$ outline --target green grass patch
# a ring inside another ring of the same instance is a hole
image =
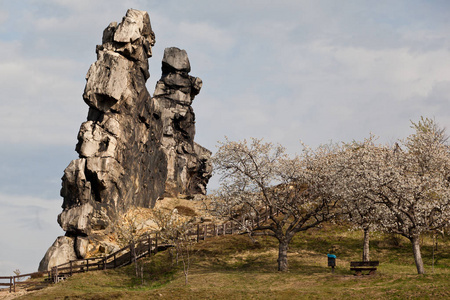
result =
[[[441,237],[438,241],[438,248],[435,254],[433,274],[433,240],[431,236],[424,236],[422,243],[423,255],[427,275],[417,275],[410,243],[405,239],[384,234],[373,234],[371,241],[371,259],[381,261],[376,275],[356,277],[349,269],[350,260],[361,260],[363,232],[348,230],[347,227],[327,224],[320,228],[299,233],[291,243],[288,255],[290,271],[283,273],[277,271],[278,242],[271,237],[259,237],[256,245],[246,236],[229,236],[212,238],[197,244],[193,253],[188,286],[185,285],[181,262],[177,265],[175,252],[164,251],[144,260],[144,284],[135,275],[134,265],[119,269],[78,274],[66,281],[46,289],[28,294],[18,299],[147,299],[156,297],[164,299],[253,299],[343,299],[355,297],[369,299],[450,299],[450,240]],[[326,254],[331,252],[337,255],[337,266],[333,275],[327,264]]]

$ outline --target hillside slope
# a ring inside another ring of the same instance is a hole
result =
[[[432,268],[432,237],[424,237],[422,244],[427,274],[417,276],[409,241],[397,236],[374,234],[371,243],[371,259],[381,261],[376,276],[355,277],[349,269],[349,261],[360,260],[362,249],[362,233],[348,230],[347,227],[328,224],[321,228],[303,232],[297,236],[291,245],[289,256],[289,272],[281,273],[277,271],[277,242],[269,237],[258,238],[259,244],[254,244],[245,236],[223,236],[209,239],[196,244],[190,269],[189,284],[185,286],[181,260],[177,266],[174,251],[165,251],[145,260],[144,269],[144,284],[134,275],[134,266],[113,270],[93,272],[75,275],[67,281],[39,291],[29,293],[16,299],[146,299],[156,297],[168,299],[249,299],[342,299],[354,297],[377,299],[407,298],[424,299],[444,299],[450,297],[450,242],[448,238],[440,236],[435,251],[435,264]],[[326,254],[331,252],[337,255],[337,268],[333,275],[328,267]]]

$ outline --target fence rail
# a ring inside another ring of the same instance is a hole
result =
[[[159,249],[165,249],[174,245],[165,243],[159,238],[158,232],[149,232],[147,236],[118,250],[111,254],[105,257],[90,258],[84,259],[72,260],[66,263],[53,267],[49,274],[49,278],[56,283],[76,273],[88,272],[88,271],[112,269],[130,264],[135,260],[157,253]],[[236,233],[240,233],[240,229],[238,225],[232,222],[228,222],[221,224],[197,224],[193,230],[188,231],[187,236],[192,237],[192,241],[197,242],[213,237],[223,235],[231,235]]]
[[[21,274],[13,276],[0,276],[0,280],[9,280],[9,283],[0,283],[0,286],[4,286],[9,287],[9,292],[16,292],[16,287],[20,285],[24,285],[28,284],[26,282],[22,282],[18,279],[26,277],[43,277],[50,274],[50,272],[46,271],[48,272],[36,272],[24,274]]]
[[[163,249],[174,246],[163,242],[159,238],[157,232],[149,232],[146,237],[138,240],[104,257],[98,257],[73,260],[54,267],[49,271],[43,272],[37,272],[14,276],[0,276],[0,280],[9,280],[9,283],[0,283],[0,286],[9,286],[9,292],[16,292],[16,286],[23,284],[23,282],[18,281],[17,278],[30,277],[47,276],[51,282],[56,283],[76,273],[88,272],[90,271],[112,269],[124,266],[130,264],[135,260],[158,253],[158,249]],[[243,233],[238,222],[228,222],[220,224],[197,224],[195,229],[189,231],[187,235],[192,237],[192,240],[197,242],[213,237],[223,235],[232,235],[238,233]],[[268,220],[269,214],[267,210],[256,219],[251,220],[253,227],[257,227],[262,223]]]

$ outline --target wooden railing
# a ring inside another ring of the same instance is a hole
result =
[[[0,280],[4,280],[8,281],[9,279],[9,283],[0,283],[0,286],[4,286],[9,287],[9,292],[16,292],[16,287],[21,285],[25,285],[29,284],[25,281],[20,281],[20,278],[33,277],[42,277],[47,276],[51,273],[47,271],[48,272],[36,272],[25,274],[21,274],[13,276],[0,276]]]
[[[138,259],[142,257],[156,253],[158,251],[158,247],[166,246],[168,245],[158,245],[158,235],[155,233],[150,233],[147,237],[139,240],[124,247],[105,257],[96,257],[83,259],[73,260],[63,264],[53,267],[49,273],[49,276],[54,283],[58,282],[63,279],[76,273],[89,272],[89,271],[110,269],[124,266],[132,263],[134,259]]]
[[[97,257],[84,259],[72,260],[66,263],[53,267],[49,273],[49,278],[56,283],[76,273],[117,268],[130,264],[135,260],[155,254],[160,250],[174,246],[171,244],[166,243],[160,239],[157,232],[149,232],[146,237],[139,240],[124,247],[105,257]],[[208,238],[221,235],[228,235],[238,233],[239,229],[232,222],[229,222],[218,225],[214,224],[198,224],[187,234],[195,243]],[[133,246],[135,253],[133,255]]]
[[[16,286],[22,284],[17,278],[29,277],[48,276],[48,280],[56,283],[76,273],[87,272],[97,270],[103,270],[121,267],[132,263],[136,259],[155,254],[160,250],[174,246],[163,242],[159,238],[157,232],[149,232],[147,236],[118,250],[111,254],[104,257],[97,257],[74,260],[68,262],[54,267],[49,271],[45,272],[38,272],[14,276],[0,277],[0,280],[9,280],[9,283],[0,283],[0,286],[9,286],[10,292],[16,291]],[[187,234],[196,242],[212,237],[223,235],[239,234],[244,233],[238,223],[234,222],[228,222],[221,224],[198,224]],[[258,220],[253,220],[255,226],[259,226],[259,224],[268,220],[268,212],[259,216]],[[135,251],[135,257],[133,253],[133,246]]]

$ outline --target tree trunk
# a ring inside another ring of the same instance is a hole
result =
[[[420,245],[420,239],[418,235],[416,236],[414,236],[410,239],[412,244],[413,252],[418,274],[423,274],[425,273],[424,266],[421,254]]]
[[[364,230],[364,237],[363,250],[363,254],[362,259],[364,262],[369,261],[370,261],[369,246],[370,237],[370,233],[368,228],[367,228],[365,229]]]
[[[288,270],[287,252],[288,248],[288,241],[284,240],[280,240],[279,248],[278,263],[278,271],[280,271],[284,272]]]

